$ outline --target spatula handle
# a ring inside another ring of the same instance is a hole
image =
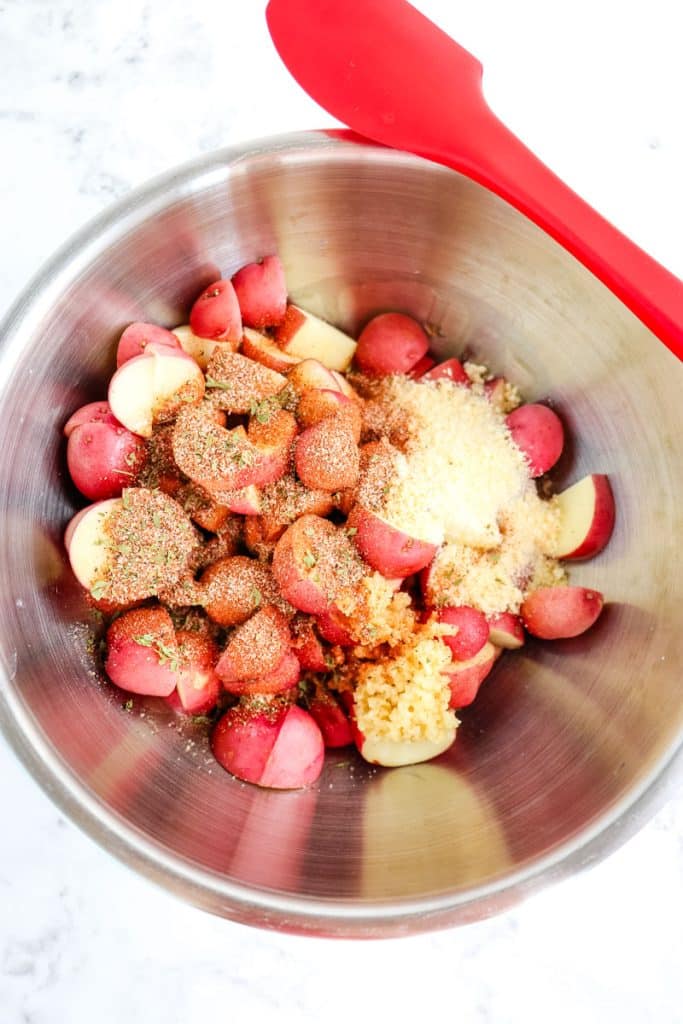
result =
[[[611,289],[679,358],[683,360],[683,282],[652,258],[599,214],[567,186],[486,108],[470,134],[470,153],[467,158],[468,168],[463,168],[463,150],[438,156],[439,161],[461,169],[509,202],[551,235]]]

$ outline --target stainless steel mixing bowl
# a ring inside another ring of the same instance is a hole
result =
[[[253,924],[316,934],[381,937],[478,919],[595,860],[640,825],[682,762],[683,712],[680,562],[682,492],[679,449],[683,430],[681,365],[608,291],[556,244],[498,198],[463,177],[410,156],[357,142],[350,135],[313,133],[283,137],[217,153],[170,174],[117,205],[71,241],[20,298],[2,329],[0,420],[0,564],[1,718],[6,735],[35,778],[72,818],[107,849],[174,893],[218,914]],[[610,603],[596,627],[579,639],[551,644],[533,643],[501,660],[473,708],[465,711],[455,748],[435,763],[391,771],[371,770],[344,751],[330,758],[319,784],[308,792],[266,792],[234,780],[213,762],[199,728],[177,726],[170,712],[140,702],[129,712],[120,694],[99,680],[85,642],[86,609],[60,548],[61,531],[79,501],[66,479],[60,428],[72,409],[103,394],[117,336],[126,323],[142,318],[173,326],[185,319],[191,298],[209,281],[270,250],[282,254],[292,294],[304,305],[353,331],[374,311],[402,309],[439,327],[438,353],[467,352],[519,383],[528,398],[549,398],[564,418],[571,441],[555,475],[561,484],[593,470],[611,474],[619,515],[615,535],[603,555],[573,570],[574,580],[605,591]]]

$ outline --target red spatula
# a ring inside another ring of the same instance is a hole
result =
[[[494,191],[536,222],[602,280],[678,357],[683,359],[683,282],[660,265],[590,207],[545,166],[497,119],[485,102],[481,89],[482,65],[405,0],[270,0],[267,10],[268,27],[282,60],[305,91],[332,115],[362,135],[392,147],[412,152],[460,171]]]

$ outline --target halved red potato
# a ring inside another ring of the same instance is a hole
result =
[[[319,729],[311,716],[296,705],[287,706],[273,701],[273,708],[263,708],[263,700],[251,704],[248,697],[225,714],[216,725],[211,738],[212,751],[220,764],[239,779],[272,788],[299,788],[314,783],[321,773],[324,757],[324,742]]]
[[[232,414],[247,414],[257,404],[278,394],[288,382],[284,376],[240,354],[223,347],[214,351],[207,366],[207,386],[212,396],[212,401],[220,408]]]
[[[222,500],[225,505],[232,513],[244,515],[258,515],[261,511],[262,506],[260,489],[254,485],[250,485],[237,490],[222,493]]]
[[[345,647],[354,646],[357,642],[351,634],[347,618],[336,606],[331,605],[316,617],[317,628],[323,638],[331,645]]]
[[[272,572],[283,596],[294,607],[301,611],[316,615],[323,613],[344,584],[351,585],[361,577],[362,570],[351,542],[345,532],[328,520],[306,513],[289,526],[277,543],[273,555]]]
[[[410,378],[415,380],[419,379],[436,365],[436,360],[429,355],[426,355],[416,363],[406,375]]]
[[[503,612],[489,617],[489,640],[497,647],[508,649],[517,649],[525,644],[525,635],[523,626],[520,617],[509,612]]]
[[[350,745],[355,741],[349,720],[339,703],[332,694],[321,687],[318,687],[315,694],[307,703],[307,710],[317,724],[323,737],[325,747],[329,749],[336,749]]]
[[[313,358],[306,358],[299,361],[295,367],[288,374],[287,382],[301,397],[307,392],[312,390],[316,391],[321,390],[334,391],[343,393],[339,381],[340,375],[335,373],[318,360]]]
[[[412,317],[399,313],[385,313],[372,318],[360,334],[355,354],[355,363],[362,372],[371,376],[382,376],[395,373],[407,373],[427,354],[429,347],[429,339],[422,326]]]
[[[397,767],[416,764],[434,759],[449,749],[455,741],[457,725],[457,721],[454,715],[452,726],[443,730],[441,736],[435,740],[401,741],[364,736],[356,725],[353,729],[354,741],[361,756],[369,763],[387,767]]]
[[[260,780],[260,785],[278,789],[292,789],[310,785],[318,779],[323,767],[325,746],[321,732],[313,717],[301,708],[294,704],[287,711]]]
[[[214,352],[222,346],[226,346],[229,350],[234,351],[238,346],[235,342],[217,341],[197,336],[188,324],[175,327],[171,333],[176,336],[181,347],[185,353],[195,360],[202,370],[206,371],[210,359]]]
[[[467,706],[473,702],[477,695],[481,684],[491,671],[500,653],[499,649],[488,641],[478,652],[469,659],[460,661],[454,660],[448,671],[443,673],[448,677],[451,692],[450,707],[456,709]]]
[[[259,329],[278,325],[284,320],[287,303],[287,289],[283,265],[278,256],[273,255],[243,266],[231,279],[238,301],[243,323],[250,327]]]
[[[604,603],[603,595],[597,591],[578,586],[558,586],[542,588],[534,591],[524,600],[521,609],[521,617],[527,631],[538,638],[551,640],[574,637],[583,633],[593,625],[601,613]]]
[[[67,526],[64,540],[72,569],[78,581],[85,589],[90,590],[94,583],[101,578],[109,559],[109,552],[106,543],[105,525],[111,512],[120,506],[121,498],[115,498],[95,503],[81,510],[75,515]]]
[[[354,487],[358,479],[360,459],[359,449],[355,438],[353,423],[341,413],[321,420],[303,431],[297,439],[295,451],[295,464],[297,475],[305,486],[329,492],[334,492]]]
[[[109,385],[108,398],[112,413],[124,427],[136,434],[145,437],[151,437],[154,424],[168,422],[185,406],[197,404],[204,395],[204,377],[197,363],[180,349],[149,343],[144,354],[128,360],[114,374]]]
[[[260,702],[252,703],[248,698],[242,700],[219,719],[211,735],[211,749],[217,761],[229,772],[241,780],[259,784],[262,775],[288,708],[280,702],[273,702],[271,707]]]
[[[286,352],[301,359],[314,358],[331,370],[346,371],[351,363],[357,344],[346,334],[323,320],[293,304],[288,304],[284,320],[275,330],[274,336],[278,345]]]
[[[213,340],[221,340],[238,344],[242,337],[242,321],[240,309],[235,289],[229,280],[221,279],[208,286],[200,295],[192,306],[189,319],[190,327],[195,335]]]
[[[443,607],[438,616],[438,621],[453,627],[457,630],[453,635],[445,635],[442,639],[450,649],[455,660],[464,662],[472,658],[482,649],[489,639],[490,628],[485,615],[479,610],[469,606]]]
[[[275,371],[286,374],[291,370],[301,361],[300,357],[288,353],[281,349],[271,338],[252,329],[245,327],[243,331],[242,350],[243,354],[258,363]]]
[[[176,687],[179,680],[180,656],[172,621],[168,612],[159,605],[125,612],[112,623],[106,633],[107,652],[105,663],[105,670],[110,679],[119,687],[129,692],[151,696],[168,697]]]
[[[234,631],[216,666],[217,673],[225,685],[241,680],[250,679],[270,673],[280,664],[286,653],[290,650],[291,639],[286,616],[272,605],[260,609]]]
[[[129,360],[144,353],[150,343],[178,350],[181,346],[179,340],[174,333],[162,327],[152,324],[141,322],[133,322],[123,332],[118,343],[116,357],[117,369]]]
[[[461,362],[456,358],[452,358],[440,363],[422,375],[421,380],[426,381],[434,381],[443,379],[469,387],[471,386],[471,381],[466,372]]]
[[[562,452],[564,441],[564,433],[562,423],[558,416],[546,406],[538,404],[527,404],[519,407],[507,415],[506,423],[514,442],[526,457],[531,477],[537,477],[547,472],[558,460]]]
[[[190,558],[197,545],[198,535],[181,506],[162,492],[143,488],[126,488],[122,497],[94,504],[80,515],[69,537],[69,558],[76,577],[95,599],[118,605],[130,605],[155,595],[162,589],[172,586],[186,570]]]
[[[363,559],[373,568],[388,578],[406,577],[418,572],[431,562],[437,550],[437,545],[410,536],[392,526],[376,513],[356,505],[348,516],[348,526],[356,531],[353,540]]]
[[[587,559],[600,552],[607,544],[612,534],[615,521],[615,505],[612,490],[607,476],[602,474],[592,474],[585,477],[559,494],[557,498],[561,514],[559,536],[550,554],[559,559]]]
[[[262,694],[273,695],[289,691],[298,684],[301,674],[300,662],[292,651],[287,651],[277,666],[273,669],[260,674],[255,677],[223,682],[224,689],[231,694],[239,696],[254,696]]]
[[[199,581],[199,585],[202,605],[211,620],[224,627],[237,626],[244,622],[261,607],[277,603],[279,595],[275,581],[269,567],[241,554],[218,559],[205,569]]]
[[[296,413],[297,422],[304,428],[312,427],[324,420],[340,413],[348,422],[356,444],[360,441],[362,425],[362,415],[359,403],[341,392],[327,389],[314,389],[304,392],[297,406]]]
[[[222,690],[221,683],[215,671],[215,667],[219,654],[217,646],[208,636],[192,630],[177,630],[176,637],[180,660],[180,668],[176,691],[168,700],[175,706],[174,695],[181,710],[190,715],[199,715],[210,711],[216,704]]]
[[[323,646],[315,631],[312,621],[303,615],[296,615],[291,624],[293,650],[297,657],[301,667],[304,671],[321,672],[327,671],[328,667]]]
[[[68,439],[73,431],[78,427],[85,424],[100,423],[108,423],[115,426],[120,425],[112,413],[108,402],[104,401],[97,401],[86,404],[75,411],[67,421],[63,429],[64,436]]]
[[[250,429],[249,436],[242,426],[228,430],[213,422],[200,407],[182,410],[176,419],[172,438],[173,454],[177,466],[184,474],[207,491],[218,501],[229,505],[234,497],[234,491],[275,481],[288,471],[291,443],[296,432],[296,422],[291,415],[280,410],[272,418],[267,429]]]
[[[92,500],[101,500],[119,496],[124,488],[129,486],[146,461],[146,448],[143,440],[116,422],[112,416],[112,422],[96,422],[84,423],[71,430],[67,444],[67,464],[71,479],[80,492]]]

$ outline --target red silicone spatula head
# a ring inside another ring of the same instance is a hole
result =
[[[614,291],[679,357],[683,358],[683,283],[649,257],[577,196],[548,169],[497,119],[485,103],[481,89],[482,69],[480,63],[405,0],[270,0],[266,13],[272,38],[286,66],[304,89],[325,109],[357,132],[386,145],[422,155],[463,172],[502,196],[553,236]]]
[[[452,135],[458,126],[472,130],[474,121],[485,108],[481,90],[482,67],[478,61],[405,0],[270,0],[267,10],[268,25],[276,47],[284,63],[302,87],[331,114],[361,134],[393,147],[425,152]]]

